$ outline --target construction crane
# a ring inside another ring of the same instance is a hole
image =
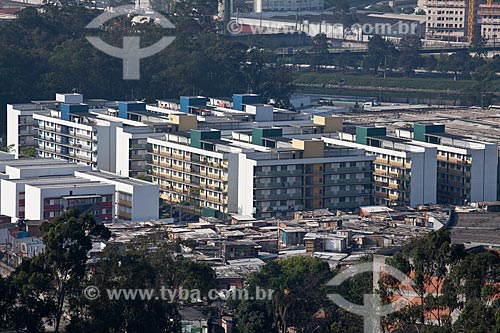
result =
[[[476,0],[469,0],[468,3],[468,42],[472,42],[473,36],[474,36],[475,28],[476,17],[475,17],[477,13],[476,8]],[[493,4],[493,0],[486,0],[487,5],[491,5]]]

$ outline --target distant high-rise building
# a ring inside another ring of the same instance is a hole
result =
[[[489,41],[496,42],[497,39],[500,38],[500,4],[480,4],[478,14],[478,22],[481,32],[482,37]]]
[[[321,10],[325,9],[324,8],[324,0],[293,0],[289,1],[277,0],[254,0],[254,11],[258,13],[263,12],[291,11]]]
[[[427,0],[425,5],[426,9],[426,37],[430,39],[463,40],[467,35],[468,0]]]

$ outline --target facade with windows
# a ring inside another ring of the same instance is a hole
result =
[[[21,157],[27,148],[36,149],[37,145],[37,141],[35,140],[37,123],[33,118],[33,114],[38,113],[44,113],[42,105],[36,104],[7,104],[7,122],[8,126],[7,137],[7,145],[9,148],[10,152],[14,153],[16,158]]]
[[[365,155],[363,150],[357,149],[325,147],[323,141],[316,139],[298,139],[282,136],[281,128],[257,129],[245,133],[232,132],[227,138],[223,138],[218,130],[194,130],[186,136],[168,134],[163,138],[150,138],[151,150],[152,180],[160,186],[161,196],[167,203],[180,204],[185,210],[204,215],[225,218],[232,213],[247,215],[253,215],[258,218],[275,217],[291,217],[296,210],[326,208],[352,210],[358,207],[372,203],[372,166],[373,157]]]
[[[453,41],[463,40],[467,35],[468,2],[464,0],[454,0],[450,1],[446,0],[427,0],[425,5],[426,7],[426,37],[429,39],[443,39]]]
[[[394,137],[386,136],[385,128],[378,127],[376,128],[358,128],[356,136],[345,133],[339,133],[339,139],[322,138],[328,144],[363,149],[369,154],[375,157],[373,170],[374,190],[374,203],[378,205],[390,206],[403,205],[415,207],[424,204],[432,204],[437,202],[436,185],[437,180],[436,147],[424,147],[412,144],[407,140]]]
[[[141,221],[158,219],[159,215],[158,186],[148,182],[117,175],[112,173],[92,170],[90,166],[70,164],[61,160],[44,160],[13,160],[11,166],[7,160],[0,163],[0,191],[0,214],[7,216],[13,222],[20,220],[51,220],[70,208],[77,208],[80,212],[89,213],[99,222],[123,221]],[[37,163],[41,161],[45,164]]]
[[[413,130],[401,130],[396,133],[400,136],[413,139],[412,144],[424,147],[432,147],[437,149],[437,203],[458,205],[469,204],[473,202],[493,201],[497,200],[498,164],[498,144],[477,141],[461,136],[445,133],[445,125],[435,124],[415,124]]]
[[[495,43],[500,37],[500,6],[497,2],[497,4],[480,4],[478,12],[478,23],[481,30],[481,36],[488,41]]]
[[[158,185],[145,181],[102,171],[94,171],[89,171],[75,172],[75,176],[79,178],[86,179],[90,181],[97,181],[113,185],[115,187],[114,206],[115,207],[114,214],[117,220],[132,221],[140,221],[159,219],[159,189]]]
[[[319,10],[324,10],[324,0],[266,0],[254,0],[254,10],[256,13],[265,12],[287,11],[291,11],[298,12],[296,11]]]

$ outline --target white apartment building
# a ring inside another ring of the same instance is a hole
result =
[[[415,124],[413,130],[403,129],[395,133],[399,136],[412,139],[411,144],[426,147],[433,147],[437,149],[437,203],[461,205],[476,202],[497,201],[498,163],[498,144],[481,142],[464,137],[445,133],[445,125],[431,124]]]
[[[162,199],[171,204],[180,204],[184,209],[206,216],[214,216],[226,219],[229,214],[253,215],[259,218],[292,216],[294,211],[306,209],[327,208],[352,210],[372,202],[372,162],[374,157],[366,156],[363,150],[343,148],[328,148],[320,139],[303,139],[282,137],[282,128],[254,128],[253,130],[228,133],[228,137],[222,137],[219,130],[192,130],[188,136],[168,134],[163,138],[149,138],[148,142],[152,145],[152,181],[159,184]]]
[[[294,11],[292,12],[303,11],[324,10],[324,0],[287,0],[254,0],[254,12],[258,13],[263,12]]]
[[[496,3],[497,4],[480,4],[477,16],[478,16],[478,23],[480,27],[482,37],[488,41],[495,43],[500,37],[500,4]]]
[[[159,193],[158,186],[151,183],[106,172],[92,171],[90,166],[70,164],[62,160],[35,160],[22,161],[13,159],[12,164],[7,161],[1,161],[0,166],[0,185],[0,214],[10,217],[12,222],[22,219],[31,220],[50,220],[56,217],[66,210],[72,207],[78,208],[82,212],[90,212],[99,222],[106,222],[126,220],[131,221],[158,219],[159,215]]]
[[[50,110],[47,115],[35,113],[32,117],[38,122],[37,129],[38,133],[36,140],[38,143],[38,157],[43,158],[50,158],[65,159],[72,163],[77,163],[91,166],[93,168],[106,170],[111,172],[115,171],[116,161],[115,144],[115,132],[120,123],[98,119],[88,113],[88,106],[84,104],[60,104],[64,111]]]
[[[37,123],[33,118],[33,113],[43,113],[44,109],[40,105],[34,104],[7,104],[7,145],[16,158],[20,158],[22,151],[26,148],[37,148],[37,143],[35,140]]]
[[[91,181],[98,181],[113,185],[115,188],[115,215],[117,219],[129,221],[139,221],[154,220],[159,218],[159,188],[157,184],[153,184],[149,182],[122,176],[104,171],[82,171],[80,172],[75,172],[75,176],[80,178],[87,179]]]
[[[389,137],[382,139],[379,147],[364,144],[356,143],[354,137],[346,133],[340,133],[340,139],[323,137],[322,140],[329,145],[335,145],[363,149],[369,154],[375,156],[373,173],[374,181],[374,203],[383,206],[404,205],[415,207],[419,205],[432,204],[437,203],[437,162],[436,155],[437,151],[435,147],[422,147],[418,145],[412,145],[397,138]]]
[[[165,122],[155,123],[148,122],[148,126],[121,126],[116,128],[116,173],[124,176],[135,177],[141,175],[149,177],[151,169],[150,166],[149,145],[146,138],[153,137],[160,137],[164,136],[163,132],[170,132],[187,131],[197,128],[197,117],[192,115],[180,114],[166,114]]]
[[[148,147],[146,139],[156,133],[184,131],[197,127],[197,117],[183,112],[169,110],[147,105],[142,102],[112,102],[101,100],[84,100],[82,94],[56,94],[56,99],[52,101],[36,101],[29,104],[9,105],[8,120],[8,141],[17,158],[24,147],[36,147],[37,157],[61,159],[71,162],[90,166],[94,169],[104,170],[134,177],[148,175]]]
[[[468,28],[467,24],[468,10],[468,1],[464,0],[427,0],[425,5],[426,9],[426,39],[443,39],[453,41],[463,40],[467,35]]]

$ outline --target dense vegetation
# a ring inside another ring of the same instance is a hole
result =
[[[379,283],[379,292],[382,300],[389,303],[399,296],[406,300],[407,306],[401,310],[384,318],[382,323],[384,332],[500,332],[500,302],[498,298],[500,281],[500,258],[497,252],[478,249],[467,253],[462,245],[451,244],[448,231],[441,230],[430,234],[424,238],[415,239],[400,252],[387,260],[387,264],[397,268],[411,278],[414,287],[404,285],[388,275],[383,275]],[[341,294],[353,303],[363,304],[363,295],[372,293],[372,273],[360,274],[343,283],[339,288],[332,290],[325,289],[325,283],[339,271],[330,271],[327,265],[318,258],[293,258],[279,260],[269,263],[249,280],[249,287],[274,288],[276,291],[271,301],[245,301],[232,305],[239,319],[239,333],[276,332],[283,332],[282,327],[294,326],[297,332],[363,332],[363,323],[361,318],[351,314],[331,303],[326,297],[327,292]],[[361,261],[372,261],[368,257]]]
[[[179,243],[168,243],[161,235],[133,241],[128,250],[112,247],[106,248],[104,257],[94,262],[89,261],[87,255],[92,246],[92,241],[106,240],[110,235],[109,230],[97,224],[91,215],[79,215],[76,210],[71,210],[49,222],[45,222],[42,227],[45,252],[31,259],[26,260],[6,279],[0,278],[0,331],[11,330],[34,333],[52,329],[57,332],[180,332],[179,295],[165,300],[154,298],[147,300],[118,298],[113,300],[106,296],[106,290],[126,288],[151,289],[160,290],[159,286],[175,290],[180,287],[200,290],[200,297],[206,296],[208,290],[215,287],[215,274],[209,266],[174,257],[175,251],[179,251]],[[87,287],[96,288],[102,292],[101,297],[89,298],[85,291]]]
[[[152,44],[165,35],[176,35],[175,42],[157,55],[141,60],[141,79],[132,81],[122,80],[122,60],[111,57],[97,50],[84,37],[88,35],[96,35],[97,32],[84,28],[99,12],[89,10],[82,7],[62,7],[46,6],[41,13],[32,7],[19,12],[19,19],[0,27],[0,109],[4,110],[6,103],[26,102],[37,99],[53,99],[55,92],[80,92],[89,98],[122,99],[145,99],[151,103],[157,98],[176,98],[180,95],[194,95],[225,96],[250,91],[262,94],[264,99],[272,96],[277,99],[278,104],[286,106],[289,95],[293,89],[289,72],[278,66],[266,65],[267,52],[257,48],[252,48],[215,33],[216,29],[211,17],[215,10],[215,2],[189,1],[178,3],[169,17],[176,27],[175,31],[166,30],[152,23],[133,26],[130,22],[122,17],[108,23],[99,34],[108,43],[120,47],[124,35],[141,35],[141,47]],[[1,123],[6,124],[4,114]]]
[[[404,89],[411,89],[455,91],[473,95],[477,104],[484,103],[489,104],[491,100],[500,90],[500,86],[496,80],[496,73],[500,72],[500,56],[496,55],[491,59],[485,58],[484,43],[481,39],[476,38],[468,50],[463,50],[450,54],[444,53],[437,55],[423,55],[419,53],[423,43],[415,36],[409,36],[400,40],[398,44],[385,40],[379,35],[374,35],[368,43],[367,54],[355,53],[348,51],[333,54],[329,53],[327,41],[325,35],[318,35],[313,40],[315,45],[310,49],[315,53],[307,53],[305,49],[282,61],[294,64],[306,64],[311,66],[314,71],[306,72],[296,72],[293,79],[297,84],[308,85],[325,85],[363,87],[386,87],[397,88],[404,92]],[[416,69],[421,70],[416,76]],[[332,65],[334,69],[332,74]]]
[[[364,294],[372,294],[373,278],[371,273],[358,274],[333,289],[326,284],[341,270],[330,268],[327,262],[313,257],[294,257],[270,261],[247,280],[247,298],[228,297],[223,311],[220,302],[210,297],[210,290],[217,287],[215,272],[208,266],[177,256],[183,243],[168,241],[164,231],[135,239],[125,246],[115,247],[111,242],[98,259],[89,260],[87,256],[93,242],[109,239],[110,231],[96,223],[89,214],[81,215],[75,210],[71,210],[51,222],[45,222],[42,227],[45,252],[25,261],[7,278],[0,278],[0,330],[14,330],[18,332],[41,332],[47,329],[71,332],[180,332],[181,309],[185,306],[194,306],[215,318],[223,313],[235,315],[238,324],[237,333],[281,333],[292,327],[299,333],[363,332],[363,320],[332,303],[327,294],[339,293],[353,303],[363,304]],[[414,286],[403,284],[388,275],[382,274],[377,291],[383,302],[391,303],[398,298],[406,299],[406,307],[384,318],[382,324],[386,332],[498,332],[500,328],[500,258],[498,253],[479,248],[467,252],[462,245],[451,244],[448,231],[441,230],[413,240],[397,254],[387,259],[387,263],[409,276]],[[161,290],[161,287],[179,291],[168,298],[111,297],[108,290]],[[200,291],[195,297],[182,298],[180,289]],[[89,287],[101,290],[100,297],[93,298],[87,292]],[[272,290],[267,298],[256,297],[259,290]],[[371,262],[372,258],[364,257],[360,262]]]

